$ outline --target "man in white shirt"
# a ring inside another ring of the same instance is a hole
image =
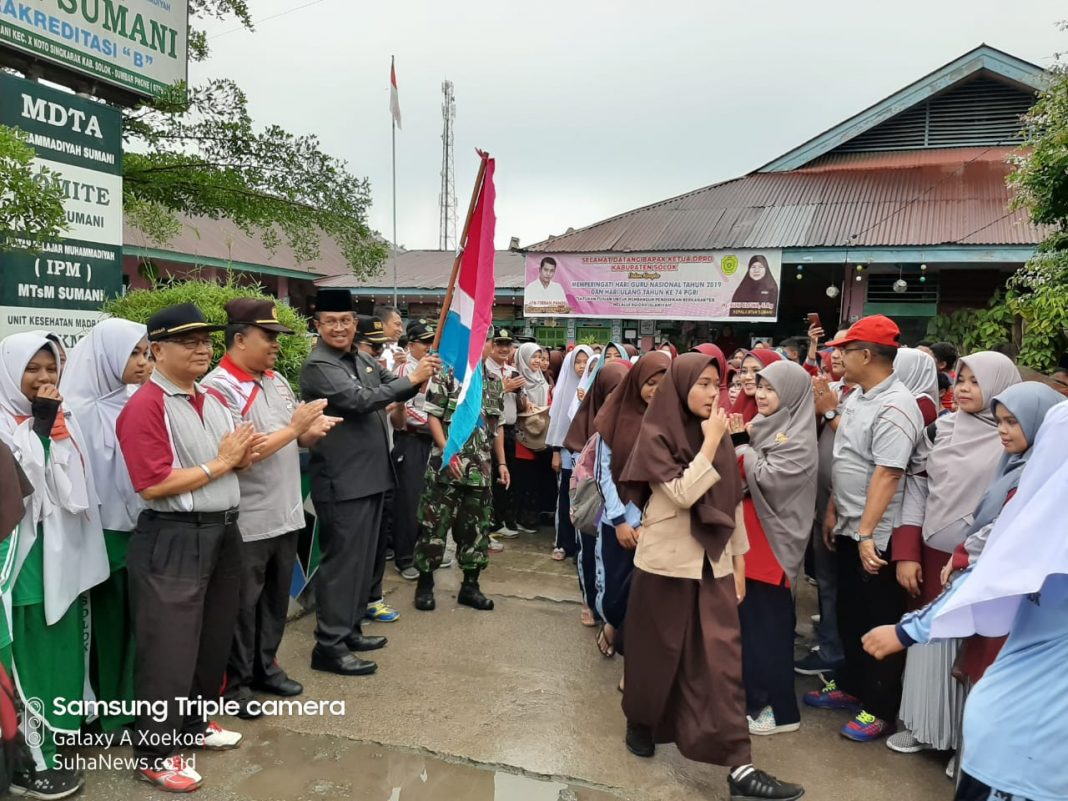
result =
[[[535,311],[550,309],[562,313],[570,311],[569,302],[561,285],[553,280],[557,269],[557,263],[553,257],[544,257],[540,263],[538,279],[528,284],[524,292],[524,306],[526,310]]]

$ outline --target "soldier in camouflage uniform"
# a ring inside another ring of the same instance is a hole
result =
[[[492,515],[493,459],[494,449],[499,459],[499,480],[507,486],[511,482],[503,455],[503,431],[498,425],[503,403],[503,387],[500,381],[483,371],[483,400],[482,413],[474,430],[461,449],[443,469],[442,459],[450,422],[456,409],[461,387],[450,368],[443,365],[427,385],[425,405],[429,428],[434,441],[426,474],[426,484],[417,511],[420,533],[414,556],[414,565],[420,573],[415,595],[415,608],[427,611],[435,608],[433,571],[439,567],[444,553],[446,537],[451,528],[457,547],[457,560],[465,575],[457,599],[458,603],[482,610],[491,610],[494,603],[482,594],[478,582],[479,574],[488,564],[489,533]]]

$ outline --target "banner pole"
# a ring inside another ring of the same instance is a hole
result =
[[[451,272],[449,283],[440,313],[432,348],[434,352],[438,350],[444,326],[451,303],[462,258],[467,242],[473,212],[482,188],[489,155],[478,150],[481,161],[467,212],[461,237],[459,241]]]
[[[397,209],[396,186],[396,118],[391,113],[392,192],[392,204],[393,246],[392,251],[393,273],[393,307],[398,308],[398,286],[397,263]],[[394,73],[394,57],[391,55],[391,77]]]

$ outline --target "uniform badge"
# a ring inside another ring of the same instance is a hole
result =
[[[365,368],[365,372],[367,373],[371,373],[373,372],[373,368],[369,366],[366,366]]]
[[[782,432],[776,433],[775,440],[776,444],[780,444],[780,445],[784,444],[788,441],[788,437]]]

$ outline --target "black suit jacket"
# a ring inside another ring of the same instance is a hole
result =
[[[395,481],[389,446],[388,421],[385,410],[392,402],[409,400],[418,392],[409,379],[395,376],[366,354],[338,351],[319,341],[301,370],[300,385],[304,400],[328,399],[325,414],[344,418],[327,435],[312,447],[309,463],[312,499],[316,503],[359,499],[392,489]]]

